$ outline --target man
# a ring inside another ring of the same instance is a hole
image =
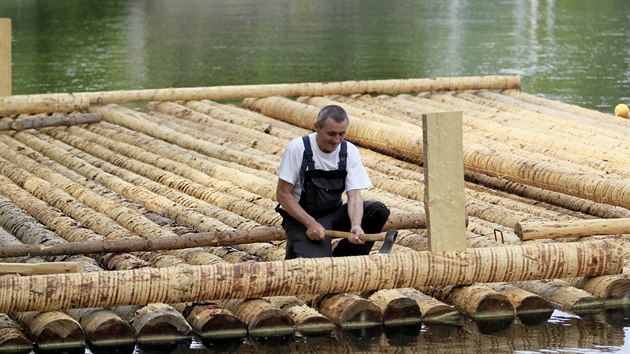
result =
[[[336,105],[330,105],[321,109],[313,126],[314,133],[295,139],[289,143],[283,155],[280,166],[276,197],[279,205],[276,209],[283,217],[283,226],[287,236],[286,259],[302,257],[308,258],[338,256],[364,255],[369,253],[374,242],[364,242],[359,238],[365,233],[379,233],[391,213],[381,202],[362,201],[361,190],[371,187],[371,182],[362,164],[358,150],[355,145],[344,140],[349,123],[349,119],[344,109]],[[348,239],[340,240],[333,252],[330,237],[323,235],[326,229],[351,232]],[[341,199],[343,192],[347,192],[347,203],[343,204]]]

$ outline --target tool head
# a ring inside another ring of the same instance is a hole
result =
[[[386,232],[382,245],[382,246],[379,251],[379,253],[384,254],[389,254],[391,251],[393,245],[397,236],[398,232],[394,230],[390,230]]]

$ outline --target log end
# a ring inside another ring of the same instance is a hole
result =
[[[9,329],[3,328],[4,331],[0,333],[0,352],[5,353],[28,353],[32,352],[33,346],[30,340],[20,331],[16,329],[13,330]]]
[[[403,297],[390,302],[382,313],[384,326],[413,325],[421,322],[422,316],[420,309],[416,301],[412,299]]]
[[[370,327],[377,326],[381,326],[383,321],[383,315],[381,310],[371,301],[359,297],[347,299],[338,298],[336,295],[323,301],[321,305],[320,311],[327,317],[343,329],[349,329]],[[345,294],[341,294],[337,296],[344,296]],[[334,306],[341,304],[343,306]]]
[[[136,317],[132,324],[135,329],[138,344],[151,346],[166,343],[181,342],[191,340],[191,335],[192,329],[181,315],[178,316],[172,312],[153,311]]]
[[[326,334],[331,332],[337,327],[330,320],[323,316],[313,316],[303,321],[298,324],[296,330],[301,334],[305,336],[313,336]]]
[[[89,342],[91,346],[99,347],[124,346],[131,346],[135,345],[135,335],[133,329],[128,323],[117,316],[115,317],[111,317],[105,318],[97,323],[92,322],[93,327],[89,330],[85,327],[85,333],[87,341]]]
[[[522,300],[520,304],[515,309],[517,318],[525,325],[533,325],[545,322],[550,318],[554,310],[554,308],[550,302],[539,296],[531,296]]]
[[[485,321],[492,321],[513,320],[515,316],[514,309],[508,298],[498,293],[485,296],[479,301],[475,310],[470,315],[474,320]]]
[[[280,337],[292,334],[294,333],[296,329],[294,321],[290,317],[287,312],[277,308],[269,308],[262,311],[255,316],[248,325],[248,331],[251,336],[260,337]]]
[[[240,338],[247,336],[247,326],[242,321],[232,314],[226,313],[215,315],[205,317],[203,321],[196,321],[195,323],[191,323],[193,329],[201,338],[210,339],[217,339]]]
[[[38,349],[43,351],[56,350],[62,351],[76,349],[85,347],[85,336],[83,331],[78,322],[72,320],[60,319],[58,320],[50,321],[36,333],[32,333],[33,337],[31,339],[35,342]]]

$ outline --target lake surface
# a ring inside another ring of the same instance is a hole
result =
[[[155,88],[353,80],[518,74],[522,76],[522,91],[610,113],[618,103],[630,104],[630,4],[625,0],[534,1],[467,1],[463,0],[403,1],[285,1],[119,0],[0,0],[0,17],[13,19],[13,94],[22,94]],[[549,322],[533,326],[515,324],[499,330],[480,329],[474,322],[459,326],[413,328],[408,330],[384,329],[354,333],[336,332],[332,335],[316,338],[295,337],[283,341],[259,342],[251,340],[218,349],[244,351],[402,351],[460,353],[537,352],[630,352],[630,321],[625,310],[612,310],[605,313],[581,317],[557,311]],[[195,341],[189,346],[173,348],[173,352],[205,352],[204,343]]]

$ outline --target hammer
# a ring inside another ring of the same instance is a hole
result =
[[[380,248],[379,253],[386,254],[390,253],[394,242],[397,236],[398,232],[394,230],[390,230],[388,231],[375,234],[365,234],[360,237],[361,240],[366,241],[383,241],[382,247]],[[343,238],[347,239],[351,234],[348,232],[329,230],[325,230],[324,233],[327,236],[337,238]]]

